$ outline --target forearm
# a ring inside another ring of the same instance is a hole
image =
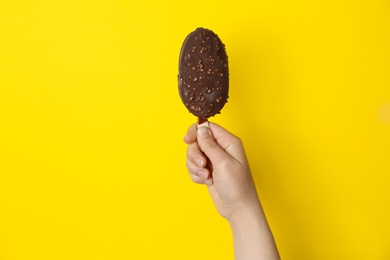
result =
[[[234,250],[235,260],[251,260],[260,259],[275,260],[280,259],[274,240],[273,236],[259,202],[255,207],[244,209],[240,212],[232,216],[229,222],[232,230],[234,245]]]

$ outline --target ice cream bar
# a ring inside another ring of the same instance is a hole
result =
[[[228,98],[229,80],[228,59],[225,46],[217,35],[210,30],[203,28],[198,28],[187,36],[182,46],[179,61],[179,73],[178,77],[179,93],[182,101],[186,107],[191,113],[199,118],[199,121],[205,121],[210,117],[219,113],[226,103]]]

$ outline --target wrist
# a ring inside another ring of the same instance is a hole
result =
[[[248,259],[280,259],[273,236],[268,224],[259,200],[257,200],[257,203],[253,203],[252,205],[244,206],[238,211],[231,215],[229,222],[233,236],[235,252],[235,259],[245,260]]]
[[[246,205],[242,205],[241,207],[231,214],[230,218],[228,219],[232,232],[238,231],[242,231],[244,229],[249,226],[250,227],[258,226],[264,219],[264,214],[260,203],[259,200],[256,200],[251,203]]]

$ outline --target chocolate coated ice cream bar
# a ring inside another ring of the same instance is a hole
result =
[[[228,59],[224,44],[216,34],[210,30],[202,28],[198,28],[187,36],[182,46],[179,61],[179,73],[178,77],[179,93],[182,101],[188,110],[194,115],[198,117],[200,121],[215,115],[221,111],[228,99],[229,79]]]

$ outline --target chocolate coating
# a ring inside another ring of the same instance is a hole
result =
[[[208,118],[220,112],[226,103],[228,98],[229,80],[228,59],[225,46],[216,34],[210,30],[202,28],[198,28],[186,37],[181,49],[179,61],[179,73],[178,77],[179,93],[182,101],[189,111],[194,115],[201,118]]]

